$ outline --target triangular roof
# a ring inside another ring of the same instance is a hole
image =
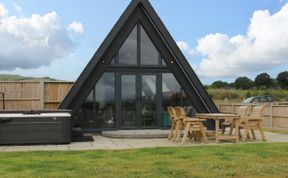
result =
[[[77,111],[99,79],[107,66],[108,66],[113,57],[134,27],[134,25],[140,21],[148,34],[155,37],[151,39],[159,51],[163,56],[167,64],[184,90],[187,94],[198,113],[209,112],[218,112],[217,108],[203,86],[188,62],[159,17],[151,5],[147,0],[132,0],[132,1],[122,15],[101,45],[75,83],[59,107],[62,109],[71,109],[73,113]]]

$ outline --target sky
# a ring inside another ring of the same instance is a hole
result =
[[[287,71],[288,67],[288,0],[216,0],[150,0],[150,2],[183,52],[193,69],[204,84],[209,84],[217,80],[232,82],[239,76],[247,76],[253,80],[259,73],[266,72],[275,78],[279,72]],[[130,2],[130,0],[94,0],[76,1],[63,0],[59,1],[37,0],[0,0],[0,74],[15,74],[27,76],[42,77],[47,76],[58,79],[72,81],[76,80],[111,29]]]

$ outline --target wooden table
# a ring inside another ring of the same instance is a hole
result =
[[[235,140],[236,144],[239,140],[239,124],[240,116],[239,116],[235,114],[217,113],[205,113],[201,114],[196,114],[196,117],[200,119],[211,119],[215,120],[215,139],[216,143],[219,143],[219,140]],[[232,125],[235,125],[235,132],[234,134],[232,133],[228,135],[222,134],[219,132],[220,124],[220,120],[224,120],[226,119],[231,119],[232,121]]]

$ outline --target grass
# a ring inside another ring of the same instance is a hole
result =
[[[212,146],[187,147],[175,148],[157,148],[141,149],[118,151],[74,151],[52,152],[12,152],[0,154],[0,174],[2,178],[9,177],[100,177],[196,177],[270,177],[287,177],[288,173],[288,143],[262,143],[260,144],[244,144]]]
[[[31,81],[43,79],[46,80],[55,81],[57,80],[49,77],[38,78],[34,77],[29,77],[18,75],[2,74],[0,74],[0,81],[28,81],[32,80]]]
[[[263,129],[267,132],[277,133],[282,134],[288,135],[288,130],[282,130],[267,128]]]
[[[273,96],[276,101],[288,101],[288,90],[272,89],[267,89],[263,90],[257,89],[244,90],[226,89],[218,89],[208,88],[207,93],[211,96],[214,101],[219,102],[224,101],[226,97],[229,101],[230,102],[242,102],[244,98],[249,98],[247,97],[254,96],[269,95]]]

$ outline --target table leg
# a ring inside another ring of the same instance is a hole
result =
[[[200,131],[204,140],[204,141],[207,145],[208,141],[205,131],[204,126],[201,122],[200,124]]]
[[[239,142],[239,131],[240,133],[239,128],[239,120],[237,120],[239,119],[235,120],[235,132],[236,130],[235,134],[236,138],[236,143]]]
[[[262,122],[258,122],[258,126],[261,134],[262,140],[262,141],[266,141],[266,140],[263,128],[262,127]]]
[[[242,139],[242,141],[246,141],[247,139],[247,137],[249,133],[249,127],[247,122],[246,122],[244,127],[244,131]]]
[[[217,119],[215,119],[215,139],[216,143],[219,143],[219,120]]]

